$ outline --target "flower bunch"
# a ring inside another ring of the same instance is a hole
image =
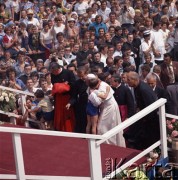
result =
[[[172,143],[170,142],[172,142],[172,138],[174,138],[178,136],[178,121],[175,119],[170,119],[172,120],[167,120],[166,122],[167,126],[168,140],[168,142]]]
[[[16,99],[15,94],[12,93],[12,92],[5,90],[0,90],[0,110],[7,112],[11,112],[15,110],[16,108]]]

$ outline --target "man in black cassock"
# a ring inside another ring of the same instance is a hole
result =
[[[51,77],[51,81],[53,85],[54,85],[55,84],[59,85],[63,90],[65,88],[62,88],[69,85],[70,86],[69,91],[58,92],[54,95],[55,105],[54,104],[55,109],[54,122],[54,126],[55,130],[62,131],[73,132],[74,130],[74,114],[72,108],[68,109],[67,110],[66,106],[69,101],[71,94],[73,94],[73,87],[75,82],[75,78],[74,74],[70,71],[65,69],[57,63],[55,62],[54,62],[50,65]],[[52,92],[53,93],[54,91],[54,86],[53,87]]]
[[[68,110],[72,105],[74,108],[76,122],[75,120],[75,127],[74,131],[78,133],[86,133],[87,118],[86,109],[87,104],[88,100],[88,96],[87,91],[88,86],[87,86],[85,81],[87,74],[87,70],[84,66],[80,66],[77,71],[78,77],[79,79],[75,82],[73,92],[71,96],[70,100],[66,107]]]
[[[130,127],[129,132],[130,130],[130,136],[128,137],[128,141],[132,144],[132,148],[140,149],[141,150],[145,149],[160,139],[159,120],[157,113],[157,111],[154,111],[149,114]],[[139,77],[138,73],[134,72],[129,72],[128,75],[128,84],[129,86],[134,88],[135,97],[137,106],[137,110],[139,111],[145,108],[156,101],[158,99],[157,98],[151,87],[147,84],[139,79]]]

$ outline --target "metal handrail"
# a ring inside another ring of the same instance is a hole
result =
[[[142,118],[147,115],[151,112],[163,105],[167,102],[166,99],[161,98],[144,109],[140,111],[136,114],[129,118],[125,121],[115,127],[104,134],[103,135],[104,139],[101,140],[96,142],[97,145],[99,145],[106,141],[110,138],[116,135],[117,134],[121,131],[138,121]]]
[[[53,131],[43,130],[35,129],[19,128],[10,127],[10,128],[8,127],[0,126],[0,132],[16,133],[23,134],[29,134],[42,135],[55,136],[70,137],[77,138],[94,139],[98,140],[99,139],[103,139],[102,135],[85,134],[79,133],[65,132],[57,131]]]

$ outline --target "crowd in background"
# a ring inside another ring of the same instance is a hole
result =
[[[44,119],[44,129],[51,129],[84,133],[86,132],[87,122],[87,116],[88,98],[90,94],[90,89],[99,89],[101,82],[105,82],[114,90],[113,94],[118,106],[122,122],[140,110],[146,107],[158,99],[163,98],[167,98],[166,111],[173,114],[178,115],[178,14],[178,1],[171,0],[78,0],[2,0],[0,2],[0,81],[1,85],[28,92],[34,93],[35,99],[27,96],[25,108],[26,112],[22,119],[30,118],[39,120],[42,116]],[[145,148],[137,142],[140,137],[145,141],[145,133],[138,132],[138,128],[157,127],[154,122],[142,124],[138,124],[137,127],[132,126],[129,131],[124,132],[124,136],[130,144],[139,149]],[[57,111],[57,107],[65,109],[64,111],[68,112],[66,119],[72,119],[72,123],[65,125],[67,128],[62,127],[60,122],[55,122],[54,117],[63,118],[65,113],[56,115]],[[54,94],[54,85],[59,82],[63,83],[64,87],[69,89],[62,92],[62,96],[69,95],[68,99]],[[20,103],[17,98],[17,108],[14,112],[22,115]],[[107,101],[107,92],[104,94],[99,93],[104,103]],[[102,102],[96,112],[100,117],[102,110]],[[90,132],[97,134],[97,123],[92,124],[95,129]],[[88,79],[88,73],[94,75],[92,79]],[[31,127],[37,128],[35,124],[31,123]],[[45,112],[43,115],[39,112],[41,109]],[[153,133],[156,138],[159,135]],[[150,130],[144,129],[146,133]],[[94,79],[98,79],[95,83]],[[155,131],[159,132],[156,128]]]

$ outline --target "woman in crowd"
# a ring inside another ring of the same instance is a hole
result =
[[[15,68],[11,67],[9,68],[8,68],[7,72],[6,70],[7,79],[6,79],[2,81],[2,85],[4,85],[4,86],[19,90],[23,90],[25,89],[25,85],[24,84],[21,80],[17,78],[16,73],[16,72]]]
[[[12,30],[11,26],[6,26],[4,32],[5,32],[5,36],[3,38],[3,45],[5,49],[11,52],[12,56],[18,55],[17,54],[17,52],[14,48],[15,45],[17,41],[17,37],[15,33],[14,35],[12,32]]]
[[[64,26],[62,18],[58,17],[57,17],[53,20],[55,21],[55,25],[54,25],[52,30],[54,31],[52,32],[56,43],[56,40],[57,42],[56,36],[59,32],[64,33],[65,33],[65,24]]]
[[[43,26],[44,30],[41,32],[40,36],[40,40],[41,44],[45,51],[45,56],[46,60],[48,58],[50,53],[50,49],[54,48],[54,40],[52,32],[53,31],[49,29],[49,25],[48,22],[43,22]]]

